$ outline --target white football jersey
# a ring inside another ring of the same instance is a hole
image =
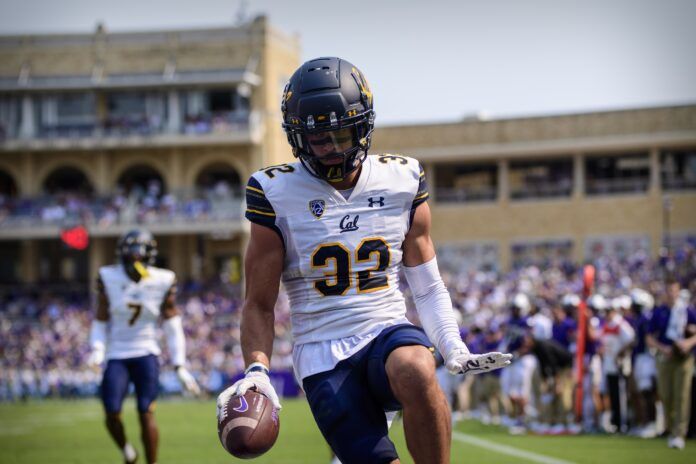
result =
[[[129,278],[121,264],[100,267],[99,276],[104,286],[104,290],[109,302],[109,319],[107,325],[106,359],[126,359],[153,354],[158,356],[161,352],[158,341],[157,327],[162,305],[167,294],[175,282],[175,273],[169,270],[148,266],[147,270],[149,275],[136,282]]]
[[[364,162],[358,181],[347,199],[327,182],[314,177],[298,162],[266,168],[255,173],[247,185],[247,219],[272,228],[282,237],[286,252],[282,279],[290,301],[293,334],[296,344],[336,340],[370,333],[376,325],[384,327],[406,321],[404,297],[399,289],[399,273],[402,262],[402,244],[410,226],[412,212],[428,195],[423,171],[418,161],[407,157],[391,155],[370,155]]]

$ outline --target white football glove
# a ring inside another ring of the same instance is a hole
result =
[[[506,366],[510,364],[513,355],[499,352],[493,352],[481,354],[470,354],[466,348],[455,348],[449,352],[446,358],[446,367],[451,374],[478,374],[492,371]]]
[[[280,404],[278,396],[270,381],[270,379],[266,373],[262,371],[254,370],[246,374],[245,377],[239,380],[222,392],[218,397],[217,401],[218,413],[231,397],[242,395],[249,389],[253,389],[269,398],[276,409],[280,410],[282,407]],[[258,363],[254,363],[247,369],[254,367]]]
[[[200,395],[201,391],[199,386],[192,374],[183,366],[176,367],[176,373],[179,380],[185,389],[187,391],[192,394],[196,396]]]
[[[91,367],[100,367],[103,363],[105,359],[105,349],[101,346],[93,347],[87,359],[87,365]]]

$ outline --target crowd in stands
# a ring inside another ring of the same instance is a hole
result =
[[[190,192],[164,193],[158,180],[152,180],[145,186],[137,186],[127,190],[123,187],[117,187],[112,195],[105,197],[75,191],[55,193],[44,197],[32,198],[11,198],[0,194],[0,226],[8,227],[14,224],[64,225],[91,224],[106,228],[114,224],[146,224],[154,222],[170,222],[180,220],[194,220],[239,218],[241,200],[236,189],[227,182],[220,181],[210,186],[202,187]]]
[[[595,293],[588,301],[587,339],[585,344],[582,412],[584,421],[575,425],[574,408],[579,299],[583,289],[581,266],[568,262],[556,262],[543,267],[530,265],[502,274],[492,271],[442,272],[462,327],[462,335],[473,352],[508,351],[515,353],[513,366],[494,373],[476,376],[442,378],[457,417],[468,416],[509,426],[512,433],[566,434],[584,432],[631,433],[647,437],[657,435],[670,423],[672,405],[660,406],[657,382],[663,348],[649,342],[651,318],[668,296],[670,279],[678,281],[678,304],[693,311],[696,292],[696,248],[688,243],[664,258],[652,259],[642,251],[623,258],[602,257],[596,261]],[[96,393],[101,374],[86,367],[87,340],[92,314],[87,294],[58,295],[37,290],[33,293],[5,294],[0,305],[0,401],[30,397],[87,395]],[[244,367],[239,338],[241,300],[228,287],[187,283],[180,288],[178,303],[183,313],[187,342],[188,361],[192,372],[210,394],[222,389]],[[274,372],[292,371],[289,303],[282,292],[276,307],[276,337],[271,367]],[[177,391],[179,387],[171,369],[162,367],[163,391]],[[405,287],[409,319],[419,322]],[[694,349],[684,355],[694,357]],[[165,350],[163,366],[168,364]]]
[[[560,261],[543,267],[527,266],[503,275],[492,272],[447,272],[443,275],[461,318],[462,336],[474,352],[509,351],[515,355],[513,366],[494,373],[454,380],[446,375],[441,375],[441,383],[449,393],[457,417],[475,417],[484,422],[506,425],[511,433],[572,434],[583,432],[626,433],[652,438],[678,422],[688,423],[688,402],[669,397],[668,404],[661,400],[658,385],[663,367],[672,369],[675,362],[680,372],[693,377],[693,358],[696,352],[692,345],[681,353],[681,340],[695,334],[666,335],[674,324],[669,315],[670,308],[681,308],[684,318],[681,330],[696,323],[696,312],[696,247],[688,243],[668,255],[652,260],[645,252],[635,252],[622,259],[604,256],[597,259],[594,294],[588,299],[581,402],[582,423],[575,424],[575,406],[577,387],[578,314],[583,285],[581,268],[567,261]],[[682,387],[691,389],[689,395],[696,396],[696,385],[690,381]],[[692,421],[690,432],[693,437],[696,420]]]

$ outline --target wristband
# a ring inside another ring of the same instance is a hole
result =
[[[266,366],[259,362],[254,362],[256,363],[253,363],[244,371],[246,375],[252,372],[262,372],[266,375],[268,376],[269,374],[269,370]]]

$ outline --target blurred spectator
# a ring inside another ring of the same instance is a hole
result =
[[[627,431],[627,413],[623,405],[627,403],[627,387],[626,380],[630,372],[630,352],[635,336],[635,332],[629,323],[621,315],[630,308],[630,298],[626,296],[621,296],[613,299],[606,314],[605,323],[601,333],[600,340],[602,347],[603,385],[602,391],[605,409],[602,421],[602,426],[606,432],[612,433],[618,430]]]
[[[670,435],[668,445],[672,448],[683,449],[685,445],[684,441],[689,423],[691,390],[694,372],[694,357],[693,348],[696,344],[696,313],[685,296],[680,294],[681,287],[678,281],[672,280],[667,283],[664,304],[655,308],[650,322],[648,340],[649,345],[657,349],[658,392],[663,402],[666,420],[666,428]]]

